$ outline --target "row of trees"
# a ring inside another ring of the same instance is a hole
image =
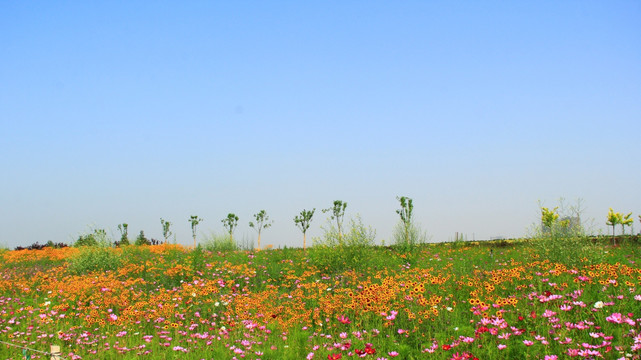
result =
[[[417,242],[416,231],[416,226],[413,220],[413,202],[410,197],[396,197],[400,204],[401,208],[395,211],[400,216],[399,233],[395,242],[409,244]],[[343,225],[347,203],[340,200],[335,200],[332,206],[326,209],[322,209],[322,213],[329,213],[329,219],[335,225],[338,232],[338,237],[342,239],[343,235]],[[262,231],[270,227],[274,223],[270,219],[265,210],[261,210],[253,215],[253,219],[249,222],[249,226],[256,231],[258,236],[257,241],[258,249],[261,249],[261,239]],[[312,210],[303,209],[293,220],[295,226],[303,233],[303,249],[306,249],[306,235],[311,223],[316,210],[314,207]],[[221,220],[224,227],[232,242],[234,231],[238,227],[239,217],[233,213],[229,213],[226,218]],[[194,243],[194,248],[197,244],[197,226],[205,220],[193,214],[188,220],[191,225],[192,235]],[[171,230],[172,223],[162,218],[160,219],[164,243],[167,244],[169,239],[173,234]],[[118,224],[118,229],[121,234],[120,245],[126,245],[130,244],[128,236],[128,223]],[[152,243],[144,237],[142,230],[136,240],[136,244],[141,245]]]
[[[541,223],[545,231],[551,231],[555,228],[566,229],[571,226],[569,217],[559,220],[560,216],[558,212],[559,206],[552,209],[541,207]],[[634,220],[632,216],[632,212],[625,214],[617,212],[610,208],[606,218],[605,224],[612,227],[613,232],[611,236],[615,237],[615,229],[617,225],[621,225],[621,233],[625,236],[625,227],[632,227]],[[639,217],[639,221],[641,221],[641,214]]]
[[[632,211],[626,215],[622,215],[624,214],[618,212],[614,212],[612,208],[610,208],[607,217],[606,221],[606,225],[612,226],[613,230],[613,238],[615,235],[615,229],[616,225],[621,225],[622,233],[625,236],[625,227],[627,226],[632,227],[634,219],[632,217]],[[639,220],[641,221],[641,216],[639,216]]]

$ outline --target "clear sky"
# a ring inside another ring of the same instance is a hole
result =
[[[241,218],[235,237],[249,239],[256,237],[247,224],[253,214],[264,208],[275,222],[263,235],[262,244],[301,246],[302,236],[291,220],[303,209],[318,209],[308,235],[319,236],[327,215],[320,212],[335,200],[347,201],[347,217],[357,214],[387,242],[398,219],[396,195],[413,197],[416,219],[435,241],[447,241],[458,232],[477,239],[523,236],[540,215],[537,202],[554,207],[559,197],[584,200],[584,219],[594,219],[594,232],[607,231],[604,223],[608,208],[635,214],[635,232],[641,228],[637,216],[641,211],[641,1],[107,1],[4,1],[0,7],[0,244],[11,247],[50,240],[70,243],[92,225],[118,236],[117,223],[128,222],[132,238],[142,229],[148,237],[162,239],[160,217],[172,222],[179,243],[191,243],[189,215],[204,217],[200,233],[223,232],[221,221],[231,211]]]

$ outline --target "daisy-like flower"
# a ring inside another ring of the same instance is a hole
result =
[[[614,323],[621,324],[623,321],[622,315],[619,313],[614,313],[607,317],[606,316],[606,320],[609,322]]]
[[[593,307],[597,309],[600,309],[604,307],[604,302],[602,301],[597,301],[594,305]]]

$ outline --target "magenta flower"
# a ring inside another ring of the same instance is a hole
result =
[[[621,324],[623,321],[622,315],[619,313],[613,313],[613,314],[607,317],[606,318],[607,321],[613,323]]]
[[[346,316],[345,315],[341,315],[337,317],[338,321],[342,323],[343,324],[349,324],[351,323],[350,319]]]

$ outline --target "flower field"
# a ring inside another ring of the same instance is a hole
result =
[[[562,263],[541,258],[526,242],[509,244],[432,244],[419,246],[407,253],[384,247],[363,248],[366,255],[354,266],[333,267],[312,248],[305,253],[300,249],[278,249],[263,251],[212,252],[169,245],[110,248],[74,248],[10,251],[0,251],[0,359],[46,359],[50,356],[8,345],[12,344],[47,352],[50,345],[60,345],[64,359],[393,359],[641,359],[641,273],[639,244],[625,244],[614,247],[606,243],[593,247],[598,256]],[[322,257],[332,257],[332,252],[324,251]],[[343,249],[333,249],[337,258]]]

